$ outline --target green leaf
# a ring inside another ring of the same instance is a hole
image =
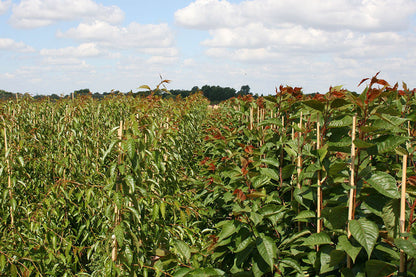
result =
[[[320,233],[315,233],[311,235],[304,240],[303,245],[312,246],[317,245],[328,244],[332,244],[332,243],[331,239],[327,233],[322,232]]]
[[[260,277],[265,276],[266,273],[270,272],[270,268],[269,264],[265,261],[259,253],[254,253],[252,256],[252,272],[254,276],[255,277]]]
[[[366,263],[365,268],[367,275],[367,277],[371,277],[388,276],[392,274],[397,271],[397,267],[393,264],[378,260],[368,260]]]
[[[307,235],[311,234],[312,233],[308,230],[305,230],[298,233],[296,233],[286,239],[280,243],[279,247],[282,248],[280,247],[284,246],[288,244],[291,244],[295,242],[299,239]]]
[[[159,207],[160,213],[163,219],[167,218],[166,217],[166,205],[164,201],[161,201]]]
[[[357,148],[364,149],[369,148],[375,146],[375,144],[361,140],[362,139],[356,139],[355,138],[354,143]]]
[[[376,145],[377,145],[377,150],[378,154],[380,154],[394,151],[397,147],[406,142],[410,139],[407,137],[402,136],[398,135],[384,135],[370,141]]]
[[[264,158],[266,159],[262,159],[261,162],[269,165],[273,165],[274,167],[279,168],[280,164],[278,160],[271,158]]]
[[[328,273],[329,272],[334,270],[338,268],[340,263],[345,260],[345,255],[344,251],[338,250],[336,250],[331,247],[326,245],[321,248],[319,252],[320,252],[320,263],[321,265],[320,270],[320,274]]]
[[[272,216],[282,212],[285,208],[284,206],[275,204],[267,204],[258,210],[258,213],[262,215],[264,217]]]
[[[6,256],[2,254],[0,256],[0,271],[1,273],[4,269],[6,264]]]
[[[122,247],[124,243],[124,231],[123,224],[121,223],[114,228],[114,234],[115,236],[119,247]]]
[[[316,213],[313,211],[308,210],[304,210],[302,211],[293,219],[299,221],[307,222],[307,219],[311,218],[315,218],[316,217]]]
[[[136,155],[136,144],[134,139],[128,139],[125,145],[125,149],[130,160],[134,159]]]
[[[183,276],[188,277],[194,277],[192,276],[201,277],[209,277],[220,276],[224,276],[225,272],[219,269],[215,268],[200,268],[188,272],[186,275]]]
[[[289,258],[285,258],[281,260],[278,262],[284,266],[284,267],[288,267],[288,268],[296,270],[296,271],[300,276],[304,276],[304,274],[301,267],[297,261],[293,259]]]
[[[238,244],[236,249],[235,252],[236,253],[238,253],[245,250],[250,246],[250,244],[254,243],[254,241],[252,237],[250,236],[248,237],[239,244]]]
[[[394,240],[395,245],[400,249],[404,251],[407,255],[411,257],[416,258],[416,243],[409,240],[405,240],[401,238],[398,238]]]
[[[178,240],[176,240],[175,243],[175,248],[180,255],[187,261],[185,262],[189,262],[189,260],[191,256],[191,251],[189,247],[185,242]]]
[[[266,176],[276,181],[279,181],[280,179],[280,178],[276,170],[269,168],[261,168],[260,170],[261,174]]]
[[[328,144],[325,144],[324,146],[317,150],[317,152],[319,156],[319,160],[322,162],[326,156],[328,152]]]
[[[276,245],[273,240],[273,239],[261,233],[259,237],[257,238],[256,242],[256,246],[258,251],[260,255],[264,260],[270,267],[271,270],[273,270],[274,263],[274,259],[276,258],[277,253],[277,249]]]
[[[382,218],[388,232],[389,237],[396,238],[400,231],[400,220],[399,222],[400,214],[400,200],[398,199],[392,199],[383,207],[382,212]]]
[[[399,146],[395,148],[395,153],[402,156],[409,155],[409,152],[407,150],[400,146]]]
[[[250,256],[253,251],[255,248],[255,243],[252,239],[251,242],[245,247],[244,251],[239,251],[241,252],[236,253],[235,258],[235,263],[237,267],[241,268]]]
[[[325,103],[321,102],[317,100],[306,100],[308,101],[304,101],[303,104],[313,109],[318,111],[323,112],[325,108]]]
[[[21,167],[25,167],[25,163],[23,157],[22,156],[18,156],[18,160],[20,164]]]
[[[342,250],[344,250],[351,258],[354,263],[358,255],[362,248],[363,247],[356,247],[351,244],[348,239],[346,235],[343,235],[338,238],[338,240],[337,249]]]
[[[263,175],[258,175],[251,179],[253,187],[257,189],[269,183],[270,181],[270,177]]]
[[[129,265],[130,267],[133,261],[133,252],[127,244],[124,251],[124,255],[126,259],[128,267]]]
[[[124,179],[126,183],[129,188],[129,193],[134,193],[135,191],[135,182],[134,178],[130,175],[126,175]]]
[[[380,193],[388,197],[396,199],[400,198],[400,194],[397,188],[397,186],[395,178],[387,173],[379,171],[378,171],[373,174],[372,175],[370,179],[366,180],[366,181],[371,187],[375,189]]]
[[[17,277],[17,272],[18,274],[17,268],[15,264],[11,264],[10,269],[10,273],[12,277]]]
[[[369,259],[376,243],[379,234],[379,230],[376,224],[373,222],[364,218],[360,218],[359,220],[352,220],[349,222],[349,226],[352,236],[356,239],[358,243],[363,246],[367,253]]]
[[[352,125],[352,121],[353,121],[351,116],[347,115],[346,116],[338,117],[334,119],[331,120],[328,125],[328,128],[334,128],[347,127],[351,127]]]
[[[190,268],[183,267],[179,269],[174,273],[173,277],[174,276],[175,277],[183,277],[185,276],[193,270]]]
[[[137,89],[145,89],[151,91],[151,88],[147,85],[142,85]]]
[[[158,219],[159,217],[159,207],[158,203],[154,203],[152,211],[152,220],[154,221]]]
[[[234,222],[235,221],[227,221],[226,223],[222,225],[221,231],[218,237],[218,242],[219,242],[225,239],[234,234],[237,230],[236,226]]]
[[[289,165],[285,165],[282,170],[282,177],[283,179],[287,179],[291,177],[293,175],[294,171],[296,168],[296,166],[292,164],[287,164]]]
[[[393,116],[388,114],[384,114],[376,113],[377,117],[378,116],[384,121],[396,127],[401,125],[407,121],[409,119],[396,116]]]

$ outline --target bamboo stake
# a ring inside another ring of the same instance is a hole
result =
[[[356,194],[355,186],[355,161],[356,151],[354,142],[356,135],[356,116],[354,116],[353,119],[352,136],[351,157],[350,172],[351,170],[350,181],[350,188],[349,199],[348,224],[347,235],[349,239],[351,237],[351,233],[349,225],[349,222],[354,219],[355,199],[355,192]],[[350,256],[348,256],[347,261],[347,266],[348,268],[352,268],[352,260]]]
[[[122,144],[121,142],[123,130],[123,121],[120,121],[120,125],[118,131],[118,137],[120,141],[119,144],[120,153],[118,158],[118,162],[121,163],[122,156],[121,152],[121,148]],[[112,256],[112,260],[114,263],[117,259],[118,244],[115,236],[113,236],[113,243]],[[115,225],[116,227],[119,223],[120,219],[120,212],[118,209],[117,205],[116,204],[114,208],[115,218]],[[120,189],[118,182],[116,185],[116,191],[117,193]]]
[[[250,113],[249,124],[249,130],[252,130],[253,128],[253,108],[251,105],[250,109]]]
[[[301,151],[300,140],[301,134],[302,133],[298,134],[298,139],[299,143],[298,150],[297,165],[297,177],[298,175],[297,185],[299,189],[301,188],[300,177],[301,172],[302,168],[302,160]],[[300,130],[301,128],[302,130],[302,111],[300,115],[300,121],[298,126]]]
[[[10,164],[8,156],[8,147],[7,138],[6,127],[4,127],[4,137],[5,153],[6,161],[8,176],[8,186],[10,202],[10,208],[11,226],[13,229],[14,225],[14,220],[12,203],[13,197],[12,187],[11,176],[11,171]]]
[[[260,122],[260,109],[261,108],[257,107],[257,129],[258,127],[258,126]]]
[[[281,145],[280,150],[280,159],[279,170],[280,184],[280,188],[284,187],[283,186],[283,163],[284,159],[283,154],[283,145]],[[280,137],[282,137],[286,135],[286,132],[284,135],[283,132],[285,132],[285,123],[284,116],[282,116],[282,129],[281,127]]]
[[[403,158],[402,171],[401,193],[400,215],[400,231],[402,240],[407,238],[404,236],[405,230],[405,223],[406,201],[406,190],[407,174],[406,176],[407,168],[407,160],[408,156],[404,154]],[[405,274],[407,270],[406,267],[406,255],[403,250],[400,250],[400,264],[399,273]],[[406,275],[401,275],[404,276]]]
[[[298,147],[297,166],[297,185],[298,189],[301,189],[300,175],[302,170],[302,159],[301,152],[302,148],[300,144],[301,142],[301,133],[298,133],[298,138],[297,136],[298,142]],[[302,129],[302,111],[300,114],[300,118],[299,125],[298,124],[299,129]],[[300,232],[302,228],[301,226],[301,222],[299,220],[298,225],[298,232]],[[298,212],[300,209],[300,204],[298,204]]]
[[[317,191],[317,233],[319,233],[321,232],[322,224],[321,214],[322,204],[322,196],[321,177],[321,171],[319,170],[317,174],[318,174],[318,178],[317,183],[318,186]],[[317,115],[317,150],[319,150],[321,146],[320,139],[321,141],[320,130],[319,112]],[[318,249],[319,251],[319,247],[318,245]]]

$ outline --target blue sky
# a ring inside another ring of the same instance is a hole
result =
[[[103,92],[112,90],[135,91],[141,85],[155,86],[159,80],[159,75],[172,81],[168,89],[190,89],[194,86],[212,85],[229,86],[238,90],[242,85],[249,85],[254,93],[273,94],[276,86],[282,85],[301,86],[306,93],[328,91],[329,86],[343,85],[347,89],[360,92],[363,88],[356,88],[360,80],[381,71],[379,76],[392,83],[405,81],[410,87],[416,86],[416,0],[227,0],[197,0],[193,1],[171,0],[133,1],[121,0],[0,0],[0,88],[9,91],[36,94],[67,94],[75,90],[88,88],[95,92]]]

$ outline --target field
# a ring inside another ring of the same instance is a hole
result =
[[[53,101],[47,98],[35,101],[29,97],[0,102],[1,118],[0,161],[1,190],[0,207],[0,276],[344,276],[363,276],[416,275],[416,168],[415,159],[416,105],[415,90],[390,85],[376,76],[366,80],[367,86],[360,95],[335,87],[325,94],[304,95],[299,88],[279,87],[275,95],[255,99],[250,95],[231,99],[213,108],[201,94],[195,94],[183,99],[163,99],[159,96],[137,97],[126,95],[111,95],[102,100],[95,100],[87,96]]]

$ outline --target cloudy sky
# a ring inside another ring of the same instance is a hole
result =
[[[266,94],[274,93],[275,87],[281,85],[302,86],[305,93],[316,92],[326,93],[329,86],[342,85],[349,90],[361,92],[363,88],[357,86],[361,79],[372,76],[380,70],[380,77],[392,83],[405,81],[410,87],[416,87],[416,0],[197,0],[193,1],[175,0],[9,0],[0,0],[0,89],[16,92],[29,92],[33,94],[66,94],[79,89],[88,88],[95,92],[103,92],[112,90],[135,91],[141,85],[155,86],[161,77],[172,80],[169,89],[190,89],[194,86],[213,85],[228,86],[238,89],[243,85],[249,84],[253,93]]]

